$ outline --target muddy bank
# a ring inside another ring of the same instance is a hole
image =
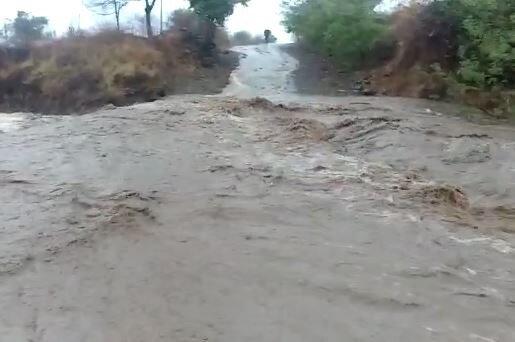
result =
[[[514,92],[509,90],[505,91],[484,91],[450,82],[441,74],[421,68],[417,65],[410,69],[397,68],[395,63],[401,64],[402,56],[397,57],[392,63],[376,64],[360,71],[350,72],[345,72],[339,69],[332,59],[323,57],[319,52],[313,52],[299,43],[282,46],[283,50],[291,55],[299,61],[299,68],[293,73],[296,86],[300,94],[313,95],[342,96],[355,95],[373,95],[416,98],[442,101],[442,103],[454,103],[472,107],[486,116],[502,121],[514,122],[515,118],[513,114]]]
[[[211,95],[221,93],[229,83],[231,73],[238,67],[239,63],[240,54],[236,52],[228,51],[222,53],[215,59],[213,64],[207,67],[203,66],[196,69],[192,75],[188,76],[177,77],[172,88],[166,95],[192,94],[198,94]]]
[[[23,60],[5,60],[0,69],[0,112],[29,112],[49,114],[60,114],[83,113],[108,105],[122,106],[140,102],[152,102],[167,95],[178,94],[216,94],[221,92],[229,82],[230,75],[239,63],[239,56],[236,52],[218,51],[214,57],[205,57],[200,49],[197,40],[187,40],[184,34],[168,33],[153,40],[146,39],[127,34],[107,32],[92,36],[49,41],[42,45],[29,48]]]
[[[217,94],[222,92],[229,82],[229,77],[239,63],[239,53],[229,52],[218,57],[215,63],[208,67],[198,66],[186,74],[172,75],[159,86],[155,87],[148,87],[138,81],[130,82],[123,94],[111,95],[98,90],[88,82],[97,82],[86,77],[77,80],[78,84],[72,86],[69,92],[56,97],[46,97],[37,90],[33,91],[26,86],[4,91],[0,96],[4,100],[0,101],[0,112],[6,113],[17,112],[28,112],[61,115],[86,113],[107,105],[124,106],[141,102],[151,102],[168,95],[187,94]]]
[[[313,52],[300,44],[291,44],[280,47],[286,52],[299,61],[298,69],[293,73],[296,87],[300,94],[313,95],[340,96],[359,94],[359,89],[356,89],[356,82],[361,79],[359,73],[351,73],[340,70],[329,60],[321,56],[319,53]]]

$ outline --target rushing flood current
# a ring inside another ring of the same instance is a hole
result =
[[[430,102],[391,98],[345,97],[341,98],[307,97],[295,93],[291,76],[297,62],[275,45],[240,48],[245,55],[225,92],[219,96],[176,96],[152,103],[103,110],[80,116],[0,115],[1,248],[0,253],[0,340],[51,342],[221,341],[310,341],[515,341],[515,130],[508,127],[475,124],[440,110]]]

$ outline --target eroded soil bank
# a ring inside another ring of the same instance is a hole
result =
[[[69,114],[81,114],[107,106],[122,106],[140,102],[151,102],[170,94],[218,94],[228,85],[231,72],[238,66],[239,58],[237,53],[229,51],[212,51],[209,55],[203,51],[198,40],[193,38],[186,32],[176,32],[172,31],[151,40],[117,32],[103,32],[90,36],[53,40],[28,48],[8,48],[0,49],[0,112],[29,112],[58,115]],[[15,57],[15,52],[20,53],[19,59]]]
[[[300,94],[311,95],[340,96],[359,95],[359,91],[356,84],[364,77],[358,73],[352,73],[346,72],[338,68],[329,60],[299,44],[289,44],[282,47],[284,51],[296,58],[299,62],[298,68],[293,73],[296,89]]]

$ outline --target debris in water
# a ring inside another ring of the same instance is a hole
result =
[[[232,169],[234,169],[234,166],[227,164],[223,165],[216,165],[209,167],[206,171],[213,173],[221,171],[226,171]]]
[[[436,185],[432,186],[424,186],[422,189],[418,190],[420,195],[423,197],[424,201],[428,202],[432,204],[449,205],[460,208],[465,209],[469,208],[469,202],[466,195],[462,189],[455,187],[447,185]]]
[[[163,111],[165,112],[164,113],[171,115],[177,115],[177,116],[186,114],[186,111],[182,110],[175,110],[171,109],[167,109]]]
[[[319,121],[310,119],[293,119],[290,124],[288,128],[289,132],[294,132],[297,137],[306,138],[322,141],[326,141],[330,139],[334,136],[329,130],[326,125]]]

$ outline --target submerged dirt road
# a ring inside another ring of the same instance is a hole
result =
[[[102,110],[83,116],[46,116],[19,114],[0,116],[1,247],[0,254],[0,340],[8,342],[124,342],[171,341],[175,342],[350,341],[515,341],[515,129],[498,126],[473,124],[432,108],[432,103],[390,98],[312,98],[295,95],[290,76],[296,62],[273,45],[242,48],[247,55],[223,96],[172,97],[152,103]],[[266,95],[275,102],[242,98]]]

